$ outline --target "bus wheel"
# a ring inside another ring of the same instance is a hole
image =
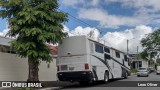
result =
[[[104,77],[104,83],[107,83],[109,80],[109,76],[108,72],[105,72]]]
[[[79,81],[79,84],[84,86],[89,85],[89,81]]]
[[[128,75],[128,73],[126,71],[125,74],[124,78],[127,79]]]

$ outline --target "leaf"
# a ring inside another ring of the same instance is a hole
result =
[[[155,32],[150,33],[143,38],[142,37],[141,43],[143,47],[144,47],[147,52],[150,52],[151,57],[153,57],[157,55],[157,50],[158,52],[157,47],[158,46],[160,45],[160,29],[158,29],[154,31]],[[144,53],[143,52],[143,54],[144,54]]]
[[[61,39],[67,36],[63,31],[62,32],[63,28],[62,23],[67,22],[68,18],[67,14],[63,12],[60,12],[56,9],[58,9],[58,0],[32,0],[0,0],[0,7],[1,5],[0,13],[0,17],[5,18],[7,18],[9,25],[11,30],[6,34],[9,36],[16,37],[16,38],[11,44],[15,49],[17,53],[20,57],[31,57],[36,60],[41,60],[50,62],[52,59],[53,58],[49,55],[49,51],[46,46],[45,43],[52,43],[54,44],[60,42]]]

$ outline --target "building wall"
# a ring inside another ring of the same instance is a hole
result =
[[[142,67],[148,67],[148,61],[142,60]]]
[[[142,59],[136,60],[138,59],[132,59],[132,67],[136,69],[138,68],[138,62],[142,62],[141,63],[142,64],[141,67],[148,67],[148,61]],[[134,63],[136,64],[133,64]],[[140,64],[140,63],[139,63],[139,64]]]
[[[21,58],[17,56],[14,54],[4,53],[0,52],[0,81],[26,81],[28,77],[28,63],[27,58]],[[53,81],[57,80],[56,75],[56,61],[54,58],[53,62],[49,63],[51,64],[49,65],[45,62],[41,62],[40,66],[39,67],[39,80],[42,81]]]

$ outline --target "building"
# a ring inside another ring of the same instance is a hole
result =
[[[9,42],[13,39],[9,38],[8,38],[0,36],[0,81],[26,81],[28,77],[28,62],[27,58],[21,58],[17,56],[12,48],[11,49]],[[52,46],[50,45],[46,45],[50,48],[52,56],[53,56],[53,62],[49,63],[43,62],[42,61],[39,67],[39,80],[42,81],[53,81],[57,80],[56,74],[57,72],[56,63],[56,59],[55,57],[57,53],[57,47]]]
[[[135,54],[129,54],[129,55],[131,62],[131,67],[134,69],[136,69],[140,67],[149,67],[149,64],[147,59],[143,59],[137,56],[139,55]]]

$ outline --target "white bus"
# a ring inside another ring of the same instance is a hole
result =
[[[102,81],[107,82],[110,80],[108,79],[123,78],[127,78],[130,73],[130,64],[126,54],[125,53],[113,48],[109,47],[106,46],[98,42],[88,38],[85,36],[71,36],[73,37],[68,37],[63,40],[61,44],[59,44],[58,49],[57,69],[58,70],[57,75],[59,80],[62,81],[77,81],[81,84],[87,84],[94,81]]]

